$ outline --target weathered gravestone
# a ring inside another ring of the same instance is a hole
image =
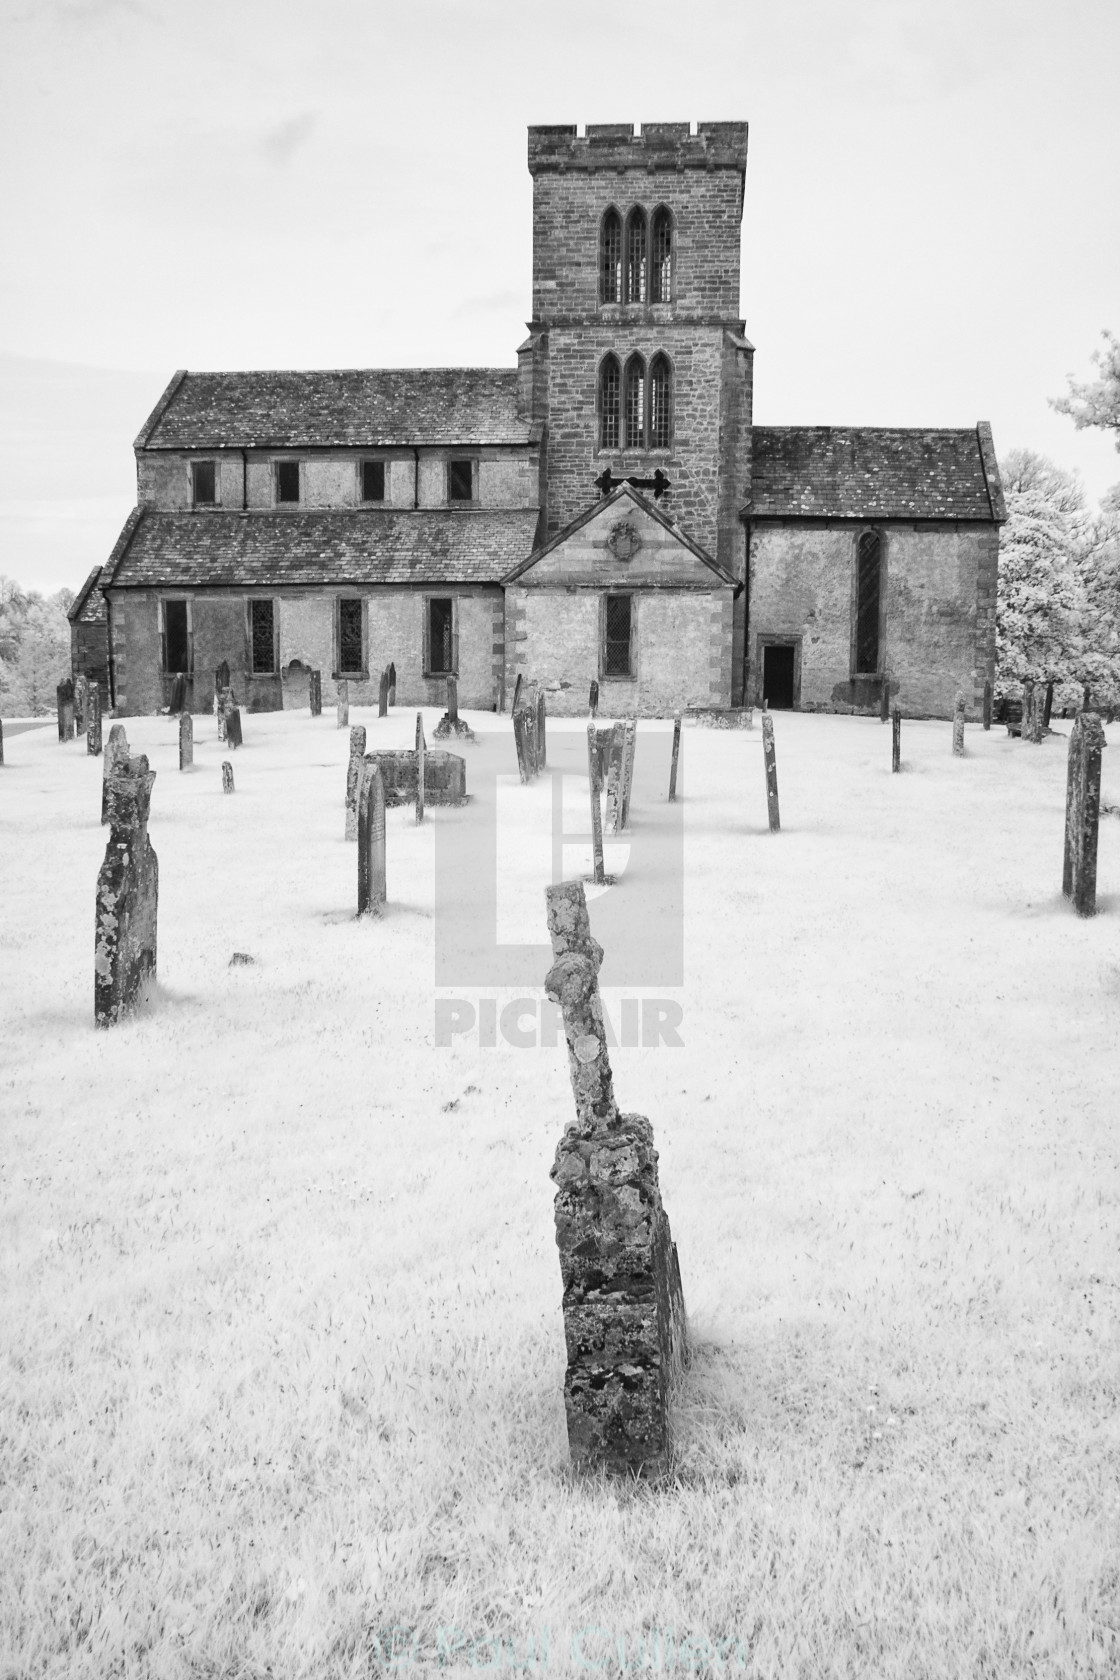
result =
[[[1070,736],[1067,773],[1067,794],[1063,870],[1063,891],[1081,916],[1092,916],[1096,909],[1096,884],[1102,750],[1107,745],[1100,716],[1090,712],[1080,712],[1075,719]]]
[[[513,714],[513,725],[515,745],[517,753],[519,773],[522,783],[528,783],[535,778],[539,770],[537,709],[534,703],[517,706]]]
[[[243,746],[241,716],[239,708],[235,706],[228,711],[226,718],[226,743],[235,749]]]
[[[422,714],[418,711],[416,721],[415,748],[416,774],[416,824],[421,824],[424,818],[426,785],[426,744],[423,727]]]
[[[682,726],[682,716],[678,713],[674,719],[674,728],[672,746],[671,766],[668,798],[668,802],[676,802],[679,752]]]
[[[583,883],[567,882],[545,889],[553,963],[545,982],[546,992],[562,1009],[576,1115],[560,1142],[550,1175],[557,1186],[554,1208],[562,1283],[567,1364],[564,1392],[570,1455],[576,1467],[629,1476],[658,1477],[671,1467],[670,1403],[688,1356],[687,1327],[676,1249],[661,1199],[652,1128],[646,1117],[620,1113],[615,1102],[597,977],[603,951],[591,937]]]
[[[58,724],[58,738],[60,743],[66,742],[74,738],[74,686],[70,678],[57,685],[56,695]]]
[[[235,705],[235,697],[232,687],[227,686],[219,691],[217,707],[218,740],[223,743],[228,740],[229,720]]]
[[[611,726],[609,740],[606,785],[606,832],[613,835],[620,832],[622,825],[622,797],[625,774],[627,744],[625,724],[618,722]]]
[[[443,750],[428,750],[424,748],[424,803],[435,806],[460,805],[466,802],[465,761],[462,757]],[[381,773],[387,808],[415,803],[417,790],[417,753],[412,749],[382,750],[367,755],[367,761],[376,762]]]
[[[982,717],[982,726],[985,731],[990,731],[992,722],[993,691],[991,682],[986,680],[984,685]]]
[[[358,804],[363,772],[363,762],[366,746],[366,730],[364,726],[355,726],[350,728],[349,752],[345,801],[345,839],[349,841],[358,840]]]
[[[1042,739],[1041,724],[1041,714],[1038,703],[1040,691],[1035,684],[1028,682],[1023,684],[1022,713],[1020,735],[1021,739],[1039,745]]]
[[[964,756],[965,750],[964,740],[965,718],[965,698],[963,692],[958,690],[955,699],[953,729],[952,748],[954,756]]]
[[[91,756],[99,756],[102,752],[102,727],[99,689],[94,687],[88,692],[87,703],[87,724],[86,728],[87,754]]]
[[[130,752],[124,725],[120,723],[111,725],[103,759],[103,777],[101,819],[102,824],[109,822],[109,785],[113,777],[118,774],[118,768],[129,760]]]
[[[547,767],[546,705],[543,689],[538,695],[536,714],[536,731],[537,765],[539,770]]]
[[[373,759],[364,759],[358,809],[358,915],[379,914],[386,901],[386,825],[384,787],[378,765]]]
[[[391,709],[396,703],[396,677],[395,662],[391,661],[388,667],[388,703]]]
[[[515,682],[511,710],[512,714],[516,715],[520,704],[520,700],[523,682],[523,674],[519,672]]]
[[[87,710],[88,706],[88,680],[84,674],[79,674],[74,680],[74,713],[76,734],[80,734],[86,731],[88,720]]]
[[[349,727],[349,698],[347,681],[343,679],[337,683],[337,725],[339,729]]]
[[[892,773],[900,772],[901,718],[900,708],[896,705],[893,710],[892,717]]]
[[[228,661],[223,660],[215,670],[215,695],[214,708],[216,712],[220,709],[222,693],[229,688],[231,683],[231,675]]]
[[[469,726],[458,716],[457,679],[454,675],[447,675],[447,709],[434,728],[433,737],[439,739],[445,739],[453,736],[459,739],[475,740],[475,735]]]
[[[151,793],[156,774],[150,771],[145,755],[119,762],[109,785],[109,840],[97,883],[95,943],[95,1025],[103,1028],[116,1023],[146,997],[155,981],[158,895],[158,862],[147,833]]]
[[[382,674],[379,682],[378,705],[378,718],[385,718],[388,713],[388,673],[386,669]]]
[[[773,720],[769,712],[765,711],[762,718],[763,751],[766,782],[769,826],[771,832],[780,831],[780,820],[778,790],[776,767],[776,755]]]
[[[588,762],[592,832],[593,864],[593,880],[596,885],[605,885],[603,835],[600,792],[601,786],[601,776],[598,732],[593,722],[589,722],[587,727],[588,749]]]
[[[623,766],[623,777],[620,800],[620,826],[623,830],[628,826],[636,747],[637,721],[636,717],[626,721],[624,728],[625,750]]]
[[[179,767],[181,772],[193,768],[193,719],[190,712],[185,711],[180,714],[179,723]]]
[[[222,780],[222,788],[223,794],[231,794],[235,791],[233,770],[232,765],[229,761],[223,761],[221,766]]]
[[[315,717],[320,716],[322,711],[322,694],[321,671],[317,669],[310,672],[309,681],[309,696],[310,716]]]

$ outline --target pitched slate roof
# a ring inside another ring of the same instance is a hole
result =
[[[141,509],[129,539],[122,543],[108,588],[277,587],[312,585],[442,584],[495,583],[532,549],[538,520],[538,510],[352,510],[343,512],[169,513]]]
[[[107,609],[105,600],[99,588],[95,587],[108,571],[107,567],[97,566],[91,572],[75,597],[67,614],[70,624],[94,624],[106,622],[107,617]]]
[[[276,448],[529,443],[535,435],[532,422],[517,415],[518,371],[500,368],[447,368],[177,373],[138,436],[134,447],[153,449],[242,447]]]
[[[752,498],[743,510],[744,516],[1000,520],[1006,516],[989,426],[983,423],[973,429],[912,429],[821,427],[753,427]]]

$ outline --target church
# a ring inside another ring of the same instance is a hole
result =
[[[954,430],[753,425],[753,348],[740,315],[740,244],[748,125],[720,122],[530,127],[527,162],[533,183],[532,316],[514,368],[176,373],[136,439],[137,502],[106,564],[95,569],[70,609],[75,666],[101,679],[119,716],[163,709],[181,676],[193,711],[212,705],[215,668],[227,662],[238,701],[250,711],[307,705],[309,672],[321,671],[324,701],[344,679],[355,704],[375,703],[381,670],[394,663],[397,704],[444,706],[447,675],[457,675],[461,706],[500,710],[520,675],[541,685],[551,715],[585,714],[593,681],[605,715],[723,712],[746,705],[847,712],[878,711],[884,688],[908,716],[950,716],[959,689],[973,717],[994,674],[998,530],[1005,511],[990,427],[984,422]]]

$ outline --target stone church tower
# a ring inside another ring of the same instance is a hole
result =
[[[693,135],[688,123],[645,124],[637,137],[629,124],[588,125],[582,138],[573,126],[529,128],[528,165],[533,181],[533,318],[519,354],[523,412],[544,427],[542,541],[547,542],[587,509],[604,469],[614,478],[667,479],[669,487],[656,496],[659,509],[739,582],[744,578],[746,542],[740,512],[749,495],[753,349],[739,317],[740,239],[747,146],[746,122],[701,123]],[[732,672],[742,672],[745,594],[737,597]]]

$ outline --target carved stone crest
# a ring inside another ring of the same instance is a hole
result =
[[[628,562],[635,556],[642,546],[641,536],[635,524],[628,520],[617,522],[611,529],[607,539],[607,547],[618,562]]]

